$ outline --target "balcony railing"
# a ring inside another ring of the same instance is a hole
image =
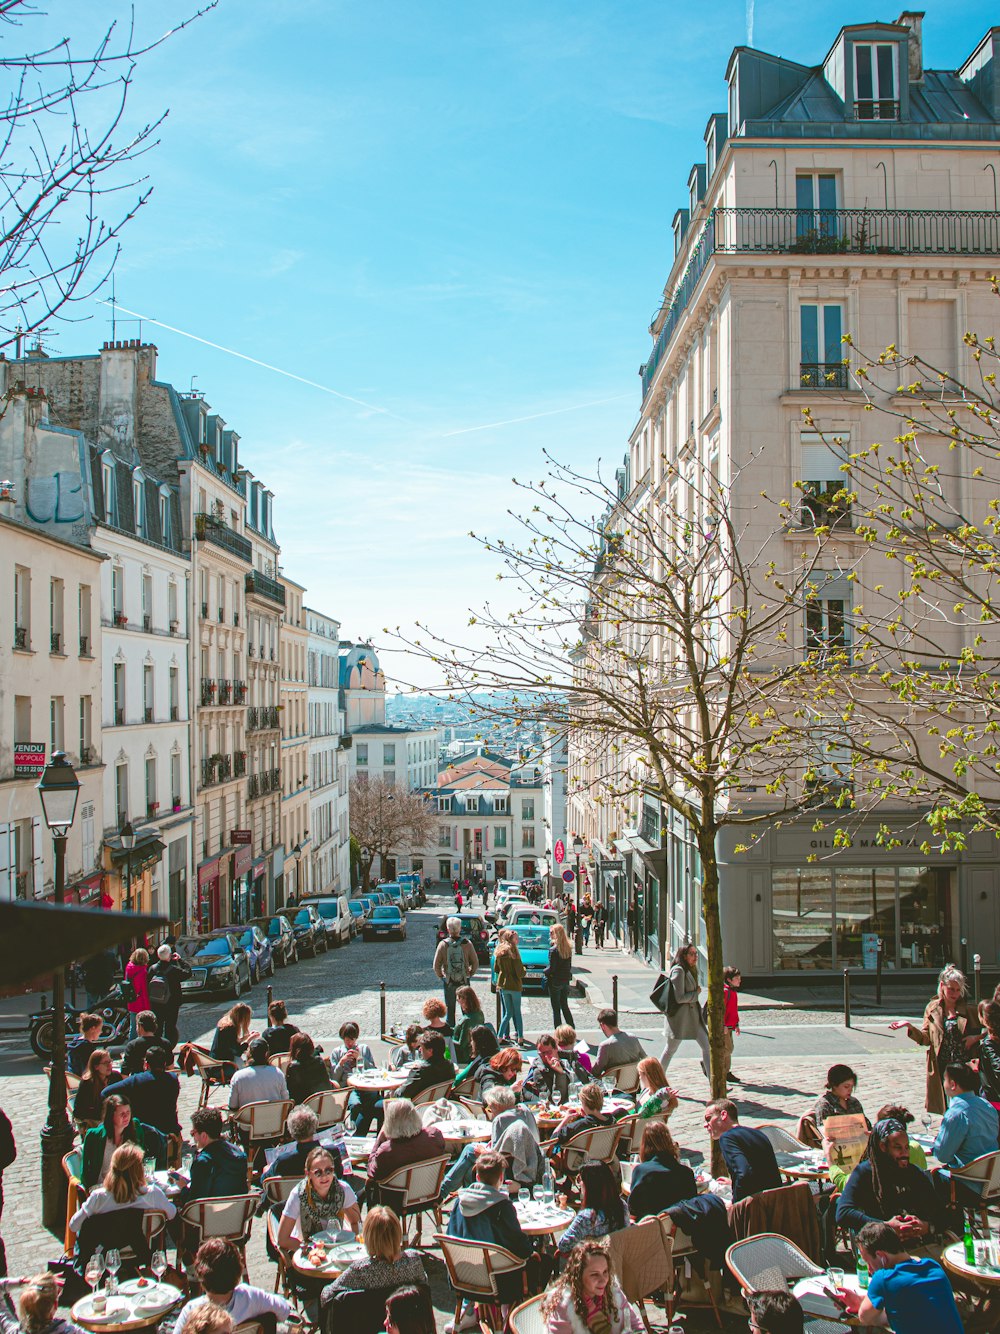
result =
[[[114,708],[114,726],[123,726],[125,723],[125,710],[123,706],[116,705]]]
[[[79,636],[79,656],[89,656],[90,652],[90,642],[88,636]]]
[[[258,727],[258,710],[256,706],[251,706],[248,710],[246,726],[247,731],[255,731]]]
[[[248,800],[255,800],[261,795],[260,788],[259,775],[251,775],[248,781]]]
[[[179,704],[173,702],[170,706],[170,721],[179,721]]]
[[[257,774],[251,775],[248,780],[248,800],[254,800],[260,797],[265,796],[280,789],[280,770],[276,768],[264,770]]]
[[[62,654],[62,637],[61,633],[55,632],[50,633],[50,652],[53,654]]]
[[[236,704],[243,704],[246,702],[247,688],[246,682],[237,680],[233,682],[233,702]]]
[[[831,363],[801,363],[799,382],[800,388],[815,389],[847,389],[849,382],[848,367],[838,361]]]
[[[216,682],[209,678],[202,678],[200,696],[202,705],[205,706],[213,705],[216,701]]]
[[[153,723],[154,719],[154,710],[152,706],[144,706],[144,719],[146,723]]]
[[[29,886],[30,871],[16,872],[16,898],[21,899],[27,899]]]
[[[283,608],[286,600],[286,593],[282,584],[259,571],[247,572],[245,579],[246,592],[272,601]]]
[[[233,753],[233,773],[235,777],[241,777],[245,775],[247,762],[247,754],[244,750]]]
[[[248,731],[271,730],[278,730],[280,726],[280,718],[278,706],[251,706],[248,711],[246,726]]]
[[[115,627],[120,628],[126,627],[128,623],[128,617],[122,610],[115,610],[113,614],[113,623]]]
[[[152,617],[151,613],[143,613],[143,630],[148,633],[152,631]]]
[[[221,679],[218,682],[218,700],[219,704],[227,704],[231,702],[232,696],[232,685],[229,680]]]
[[[25,651],[28,647],[28,632],[27,627],[19,626],[14,626],[14,647]]]
[[[877,120],[882,121],[898,121],[900,117],[900,101],[891,99],[861,99],[854,102],[854,114],[856,120],[867,121]]]
[[[233,554],[249,564],[252,558],[252,547],[249,540],[212,515],[208,514],[195,514],[195,534],[198,539],[208,541]]]
[[[870,209],[808,210],[769,208],[716,208],[709,215],[674,291],[652,350],[641,370],[643,396],[649,391],[658,366],[713,254],[944,255],[994,256],[1000,254],[1000,213],[989,211],[949,210]]]
[[[212,760],[202,761],[201,768],[201,786],[204,788],[215,784],[218,780],[216,774],[216,763]]]

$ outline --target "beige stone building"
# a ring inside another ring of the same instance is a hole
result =
[[[303,607],[304,587],[283,575],[280,581],[285,591],[285,613],[280,636],[281,762],[281,838],[285,851],[284,876],[284,896],[287,901],[309,893],[310,843],[310,737],[309,733],[307,665],[309,638]]]
[[[995,302],[986,279],[996,268],[1000,239],[995,166],[1000,129],[1000,30],[994,27],[956,70],[935,69],[924,57],[920,14],[904,13],[897,22],[845,26],[813,67],[738,46],[727,65],[727,108],[710,117],[673,226],[674,252],[641,378],[641,409],[618,480],[626,504],[689,514],[693,532],[703,530],[696,500],[699,480],[711,472],[728,486],[734,520],[749,546],[782,559],[828,517],[829,497],[841,486],[840,457],[823,436],[862,447],[887,434],[850,379],[841,335],[872,351],[895,343],[962,377],[974,371],[964,330],[995,331]],[[873,828],[861,828],[850,851],[835,852],[804,820],[771,827],[748,855],[735,852],[736,838],[723,839],[721,896],[725,957],[755,976],[806,970],[832,977],[846,966],[873,967],[873,941],[883,938],[887,969],[932,971],[948,960],[970,963],[975,950],[989,967],[1000,961],[1000,885],[992,843],[974,838],[964,852],[921,854],[911,829],[913,812],[879,812],[902,835],[900,848],[880,847]],[[703,944],[698,855],[688,830],[648,795],[624,810],[573,794],[566,823],[588,839],[593,879],[618,922],[635,913],[640,950],[657,966],[686,938]],[[823,639],[840,648],[850,644],[853,587],[837,571],[857,567],[864,587],[883,590],[865,601],[870,616],[899,598],[906,580],[902,568],[872,570],[862,541],[844,521],[828,546],[818,607],[795,618],[792,653]],[[946,480],[954,505],[973,517],[983,502],[970,476]],[[799,482],[805,492],[784,529],[759,495],[794,496]],[[570,785],[600,786],[603,777],[571,746]],[[958,633],[944,627],[941,653],[960,650]],[[593,671],[592,645],[582,650],[576,670]],[[802,427],[808,405],[822,434]],[[750,791],[745,798],[766,811],[767,796]]]

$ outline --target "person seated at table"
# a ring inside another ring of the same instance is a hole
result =
[[[324,1143],[317,1138],[318,1117],[310,1107],[297,1106],[289,1114],[286,1121],[286,1129],[294,1143],[280,1147],[262,1174],[261,1179],[265,1180],[271,1177],[303,1176],[305,1172],[305,1162],[312,1149],[320,1147],[328,1148],[333,1155],[337,1176],[342,1178],[344,1174],[343,1162],[340,1154],[332,1143]]]
[[[420,1059],[409,1066],[406,1080],[398,1090],[398,1096],[409,1098],[435,1085],[452,1083],[455,1075],[454,1065],[445,1054],[445,1040],[440,1032],[424,1029],[418,1041]]]
[[[603,1088],[599,1084],[594,1083],[585,1085],[580,1094],[580,1108],[569,1111],[563,1117],[554,1130],[553,1137],[558,1144],[562,1145],[575,1135],[591,1129],[611,1125],[615,1119],[613,1114],[603,1111],[604,1095]]]
[[[946,1221],[944,1203],[939,1197],[929,1175],[909,1162],[909,1137],[902,1122],[888,1118],[876,1122],[861,1160],[849,1176],[836,1208],[836,1224],[856,1234],[869,1222],[887,1222],[896,1229],[904,1242],[918,1244],[943,1230]]]
[[[863,1107],[858,1098],[854,1096],[858,1081],[857,1073],[848,1065],[839,1063],[830,1067],[827,1073],[825,1090],[817,1100],[812,1112],[812,1120],[817,1130],[821,1131],[824,1122],[829,1116],[852,1115],[864,1115]]]
[[[499,1245],[519,1258],[526,1259],[535,1251],[533,1240],[524,1233],[509,1195],[502,1187],[505,1173],[505,1162],[501,1155],[492,1150],[487,1150],[478,1156],[476,1162],[476,1182],[460,1191],[447,1224],[447,1235],[459,1239],[471,1239]],[[495,1276],[497,1292],[502,1309],[521,1299],[524,1291],[524,1277],[520,1270]],[[455,1330],[470,1329],[466,1312],[455,1325]]]
[[[979,1074],[965,1063],[953,1063],[946,1066],[944,1073],[944,1087],[948,1102],[933,1148],[934,1157],[943,1165],[935,1177],[950,1200],[953,1185],[956,1199],[970,1203],[978,1202],[983,1185],[952,1178],[948,1168],[964,1166],[982,1155],[997,1151],[1000,1132],[1000,1117],[991,1103],[979,1095]]]
[[[413,1023],[406,1027],[402,1043],[393,1048],[389,1061],[389,1068],[397,1070],[419,1059],[418,1043],[419,1035],[423,1030],[421,1025]]]
[[[512,1048],[504,1048],[497,1051],[481,1069],[478,1076],[479,1094],[482,1099],[491,1088],[500,1086],[517,1087],[520,1079],[523,1066],[523,1060],[519,1052]]]
[[[590,1079],[593,1062],[585,1043],[578,1042],[575,1030],[572,1026],[565,1024],[557,1027],[554,1033],[560,1056],[572,1077],[583,1083]]]
[[[268,1007],[268,1026],[260,1035],[267,1043],[271,1056],[285,1054],[290,1051],[292,1038],[301,1030],[287,1021],[287,1007],[283,1000],[274,1000]]]
[[[219,1073],[223,1082],[228,1084],[236,1070],[242,1066],[244,1055],[250,1042],[258,1037],[257,1033],[251,1030],[252,1010],[248,1004],[239,1001],[217,1023],[209,1055],[213,1060],[223,1063],[223,1068]]]
[[[830,1141],[824,1139],[824,1147],[826,1154],[830,1178],[836,1194],[842,1193],[850,1174],[849,1170],[836,1161],[837,1146]],[[915,1121],[914,1115],[904,1106],[897,1104],[887,1104],[876,1112],[876,1121],[892,1118],[901,1122],[906,1129]],[[909,1161],[922,1170],[927,1170],[927,1161],[924,1149],[915,1139],[909,1136]]]
[[[369,1044],[359,1042],[360,1027],[353,1021],[348,1021],[341,1025],[339,1032],[342,1045],[334,1049],[330,1059],[335,1081],[342,1087],[348,1086],[351,1076],[365,1070],[374,1070],[377,1066]],[[352,1089],[348,1102],[348,1113],[355,1136],[368,1134],[373,1121],[381,1127],[384,1113],[384,1102],[381,1092],[375,1089],[367,1090]]]
[[[60,1289],[53,1273],[41,1273],[23,1280],[16,1315],[8,1292],[4,1293],[0,1308],[0,1334],[85,1334],[82,1329],[69,1320],[58,1316],[57,1311],[60,1298]]]
[[[394,1097],[386,1106],[384,1123],[369,1157],[367,1170],[368,1182],[367,1195],[368,1203],[386,1203],[391,1207],[398,1202],[398,1192],[385,1190],[380,1183],[399,1169],[413,1163],[448,1155],[441,1129],[434,1127],[424,1128],[418,1108],[406,1097]]]
[[[106,1086],[101,1098],[105,1099],[112,1094],[127,1098],[137,1119],[157,1129],[165,1136],[181,1134],[177,1111],[177,1103],[180,1089],[178,1076],[166,1069],[169,1058],[168,1052],[160,1046],[153,1046],[146,1053],[143,1071]]]
[[[181,1310],[174,1325],[173,1334],[188,1334],[193,1316],[209,1305],[227,1312],[237,1325],[269,1315],[280,1321],[286,1320],[292,1309],[286,1298],[243,1281],[243,1267],[240,1253],[231,1241],[221,1238],[211,1238],[200,1245],[194,1257],[193,1270],[204,1294],[188,1302]]]
[[[453,1030],[452,1053],[456,1064],[467,1064],[472,1058],[470,1040],[472,1031],[479,1026],[485,1026],[486,1021],[477,994],[471,985],[460,986],[455,996],[461,1017],[457,1021]]]
[[[247,1157],[242,1149],[222,1137],[224,1119],[220,1109],[212,1107],[202,1107],[191,1113],[191,1139],[196,1151],[190,1167],[190,1185],[182,1194],[183,1202],[245,1193],[247,1188]]]
[[[92,1126],[101,1121],[103,1114],[102,1094],[105,1088],[111,1083],[117,1080],[110,1053],[105,1049],[98,1047],[91,1052],[86,1069],[76,1092],[73,1105],[73,1118],[77,1123]]]
[[[619,1180],[608,1165],[602,1162],[587,1162],[581,1167],[579,1175],[581,1206],[572,1223],[558,1240],[557,1249],[563,1255],[569,1254],[577,1244],[589,1239],[603,1237],[628,1225],[629,1219]]]
[[[704,1125],[712,1140],[718,1140],[731,1183],[733,1203],[760,1191],[779,1188],[783,1183],[772,1145],[762,1131],[740,1125],[737,1105],[729,1098],[713,1100],[706,1107]]]
[[[263,1038],[254,1038],[247,1048],[248,1065],[234,1074],[230,1083],[229,1108],[233,1112],[250,1103],[256,1102],[285,1100],[289,1096],[284,1072],[269,1063],[269,1048]]]
[[[612,1270],[605,1242],[592,1238],[578,1244],[569,1255],[564,1272],[550,1288],[540,1308],[548,1334],[614,1334],[644,1334],[644,1326],[639,1312],[625,1296]]]
[[[291,1058],[284,1071],[284,1075],[289,1097],[297,1104],[303,1103],[311,1094],[334,1088],[327,1062],[316,1050],[312,1038],[305,1033],[299,1032],[292,1036],[290,1051]]]
[[[655,1120],[644,1127],[640,1144],[639,1163],[633,1170],[628,1204],[628,1212],[636,1222],[649,1215],[660,1213],[685,1200],[694,1198],[698,1192],[694,1170],[679,1160],[679,1150],[665,1122]]]
[[[537,1098],[542,1098],[554,1104],[557,1094],[559,1103],[568,1102],[570,1076],[560,1057],[555,1038],[549,1034],[543,1034],[536,1040],[536,1054],[532,1059],[522,1083],[523,1090]]]
[[[493,1057],[500,1051],[499,1041],[494,1030],[490,1026],[483,1024],[472,1029],[469,1036],[469,1042],[471,1057],[467,1065],[456,1074],[453,1088],[470,1078],[476,1082],[472,1095],[482,1097],[484,1091],[480,1082],[484,1071]]]
[[[358,1231],[360,1216],[356,1195],[350,1185],[337,1177],[334,1156],[329,1150],[320,1147],[310,1152],[306,1160],[305,1178],[292,1191],[283,1207],[278,1232],[278,1245],[283,1252],[290,1253],[316,1233],[341,1230],[341,1221],[354,1232]]]
[[[231,1315],[222,1308],[210,1303],[196,1310],[187,1321],[185,1334],[235,1334],[236,1325]]]
[[[79,1033],[67,1042],[66,1049],[67,1068],[78,1077],[82,1078],[86,1070],[91,1054],[102,1045],[103,1018],[99,1015],[85,1013],[79,1017]]]
[[[513,1089],[497,1086],[488,1092],[484,1101],[484,1115],[491,1124],[491,1143],[475,1142],[466,1145],[444,1177],[441,1192],[444,1198],[472,1182],[477,1157],[489,1147],[503,1154],[508,1165],[508,1176],[520,1184],[532,1187],[541,1177],[543,1165],[538,1128],[534,1116],[527,1107],[517,1104]]]
[[[639,1039],[619,1028],[617,1012],[609,1006],[598,1011],[597,1020],[604,1037],[598,1048],[592,1063],[592,1077],[599,1078],[607,1070],[612,1070],[618,1067],[640,1061],[647,1054]]]
[[[406,1286],[398,1289],[386,1299],[384,1328],[387,1334],[436,1334],[436,1320],[430,1294],[426,1287]],[[449,1334],[453,1334],[453,1328],[449,1330],[450,1321],[444,1328]]]
[[[669,1086],[665,1072],[659,1059],[655,1057],[644,1057],[638,1064],[639,1089],[637,1095],[636,1111],[643,1118],[660,1115],[669,1116],[678,1106],[679,1096],[676,1090]]]
[[[867,1291],[861,1292],[844,1288],[837,1290],[845,1309],[864,1326],[890,1326],[896,1334],[923,1334],[931,1329],[934,1334],[962,1334],[963,1327],[948,1274],[936,1260],[929,1257],[914,1257],[909,1254],[896,1228],[885,1222],[872,1222],[865,1225],[856,1236],[858,1248],[870,1271]]]
[[[121,1071],[124,1076],[140,1073],[144,1067],[146,1054],[154,1045],[163,1048],[168,1054],[167,1067],[173,1063],[173,1047],[160,1033],[159,1027],[154,1011],[146,1010],[138,1013],[136,1017],[137,1036],[126,1043],[122,1051]]]
[[[747,1295],[746,1300],[750,1315],[750,1334],[802,1334],[805,1329],[805,1315],[799,1300],[787,1290],[775,1289],[766,1289]]]
[[[162,1211],[169,1220],[176,1215],[176,1207],[159,1186],[146,1181],[142,1147],[135,1143],[124,1143],[114,1150],[109,1170],[101,1185],[91,1191],[70,1220],[70,1230],[78,1234],[85,1221],[100,1215],[126,1209],[155,1210]]]
[[[135,1143],[145,1156],[154,1156],[157,1168],[166,1168],[167,1152],[165,1139],[160,1132],[135,1118],[128,1100],[118,1095],[112,1095],[103,1099],[101,1125],[87,1131],[83,1139],[81,1184],[89,1190],[105,1177],[110,1168],[112,1156],[120,1144]]]
[[[979,1016],[984,1032],[979,1049],[978,1067],[982,1094],[1000,1113],[1000,1004],[993,1000],[982,1000],[979,1006]]]
[[[412,1249],[404,1250],[401,1224],[395,1213],[387,1207],[377,1205],[369,1209],[362,1226],[361,1239],[368,1254],[367,1258],[354,1261],[324,1289],[321,1298],[321,1306],[327,1304],[336,1292],[381,1289],[392,1290],[404,1284],[419,1284],[428,1285],[429,1281],[420,1252]]]
[[[451,1037],[453,1030],[453,1026],[446,1022],[447,1007],[439,997],[429,997],[422,1004],[422,1015],[424,1023],[424,1029],[438,1032],[445,1038]]]

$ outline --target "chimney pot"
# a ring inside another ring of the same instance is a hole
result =
[[[897,21],[898,25],[909,29],[908,50],[908,77],[910,84],[923,84],[922,37],[922,21],[925,15],[923,11],[903,11]]]

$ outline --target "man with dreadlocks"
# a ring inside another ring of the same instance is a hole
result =
[[[877,1122],[871,1133],[862,1159],[851,1174],[837,1204],[836,1223],[856,1234],[870,1222],[888,1222],[899,1234],[904,1243],[920,1245],[932,1234],[942,1231],[946,1223],[945,1206],[939,1197],[929,1175],[910,1162],[908,1136],[904,1123],[890,1116]]]

